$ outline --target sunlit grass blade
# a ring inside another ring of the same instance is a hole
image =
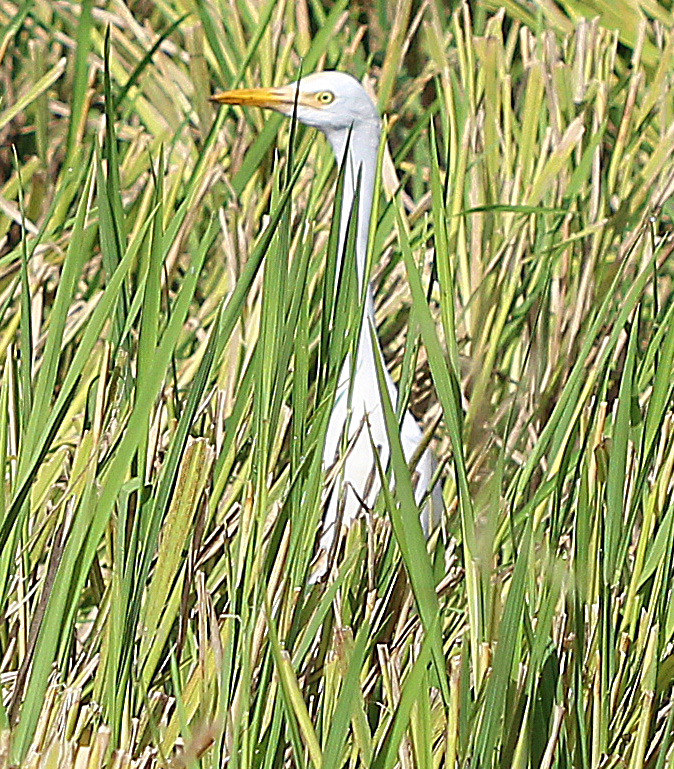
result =
[[[293,669],[288,652],[281,647],[273,618],[269,614],[271,608],[267,605],[267,619],[269,631],[271,649],[277,669],[283,696],[283,700],[291,730],[298,732],[292,741],[297,761],[301,762],[305,747],[315,769],[321,769],[323,765],[323,755]]]
[[[609,462],[606,492],[607,496],[607,513],[605,525],[605,537],[606,545],[604,578],[607,584],[614,584],[618,541],[623,526],[627,453],[631,423],[637,338],[639,329],[639,313],[636,313],[632,325],[619,393],[618,407],[614,413],[612,444]]]
[[[52,86],[62,75],[66,66],[65,56],[53,67],[25,94],[11,106],[3,109],[0,113],[0,129],[3,128],[29,105]]]
[[[76,143],[84,130],[84,123],[86,119],[85,107],[89,65],[89,57],[91,50],[91,30],[93,22],[92,13],[93,4],[92,0],[84,0],[80,6],[79,18],[77,26],[76,51],[74,59],[74,69],[72,79],[72,89],[73,97],[71,108],[66,145],[66,164],[71,162]]]
[[[474,560],[477,556],[475,541],[472,502],[467,476],[463,444],[462,411],[456,384],[452,383],[451,373],[445,361],[428,307],[417,269],[402,226],[399,221],[398,231],[401,241],[401,247],[422,339],[427,350],[433,379],[444,414],[454,454],[454,465],[456,469],[464,553],[468,584],[473,662],[477,665],[479,657],[478,649],[482,634],[483,621],[481,617],[482,601],[476,576]]]
[[[82,191],[67,253],[64,261],[50,318],[50,323],[39,373],[36,381],[34,399],[29,422],[26,429],[26,437],[24,461],[30,457],[36,443],[37,433],[44,421],[44,416],[49,410],[52,400],[56,383],[59,359],[68,312],[73,300],[76,283],[80,276],[88,253],[85,246],[85,226],[91,203],[90,195],[94,177],[90,173]]]
[[[433,574],[419,517],[419,510],[415,502],[411,479],[400,441],[397,422],[389,396],[381,362],[375,355],[379,387],[391,454],[391,463],[395,480],[395,491],[393,496],[388,492],[386,479],[382,476],[383,492],[396,536],[416,599],[418,610],[428,634],[433,630],[432,641],[433,656],[441,690],[444,698],[449,700],[449,690],[439,625],[434,623],[440,612],[434,585]],[[369,329],[372,335],[375,329]]]
[[[432,657],[433,636],[435,635],[435,628],[431,627],[429,632],[426,636],[416,659],[410,670],[407,678],[403,684],[399,704],[381,743],[372,763],[373,769],[391,769],[396,764],[398,756],[398,749],[408,725],[412,709],[419,695],[420,690]],[[434,624],[438,622],[436,618]]]
[[[359,707],[360,675],[369,639],[369,627],[366,622],[361,627],[350,651],[350,657],[346,674],[342,681],[340,694],[333,714],[332,721],[323,750],[323,761],[326,766],[338,766],[341,762],[343,748],[351,720],[354,716],[354,709]]]
[[[499,736],[506,711],[506,693],[522,632],[522,614],[525,609],[525,596],[527,576],[531,553],[531,524],[529,524],[522,537],[510,587],[506,600],[498,632],[498,644],[494,657],[491,674],[487,681],[484,695],[482,716],[475,744],[476,760],[480,765],[489,766],[493,764],[493,755],[499,743]]]

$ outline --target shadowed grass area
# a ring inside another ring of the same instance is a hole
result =
[[[674,473],[674,319],[671,224],[674,182],[673,37],[661,6],[614,5],[620,24],[587,20],[589,3],[459,7],[451,13],[440,3],[334,3],[28,2],[0,1],[0,465],[5,471],[0,497],[0,763],[7,766],[434,767],[672,767]],[[341,363],[359,319],[352,250],[339,280],[333,274],[336,170],[324,138],[267,113],[215,107],[207,100],[216,87],[276,85],[323,67],[347,70],[363,80],[388,119],[372,251],[379,331],[392,375],[425,428],[439,462],[447,515],[425,550],[410,478],[397,437],[395,404],[385,404],[395,482],[341,539],[338,558],[326,582],[309,584],[326,483],[321,467],[322,446]]]

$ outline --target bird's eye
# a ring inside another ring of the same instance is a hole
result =
[[[324,91],[316,94],[316,98],[318,102],[325,105],[329,104],[334,101],[334,94],[329,91]]]

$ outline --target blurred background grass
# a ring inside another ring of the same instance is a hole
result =
[[[672,767],[674,636],[673,388],[674,336],[671,243],[674,129],[672,8],[665,2],[510,2],[447,6],[439,2],[218,2],[0,1],[0,464],[4,469],[0,500],[0,760],[4,766],[173,766]],[[217,88],[293,81],[301,70],[345,69],[363,80],[387,119],[388,138],[375,244],[377,317],[389,367],[430,435],[442,469],[446,515],[440,535],[414,556],[389,521],[415,518],[398,487],[342,539],[338,562],[326,583],[307,584],[322,503],[321,444],[347,330],[359,311],[349,304],[330,328],[321,322],[335,170],[326,141],[301,127],[291,148],[289,124],[268,113],[213,108],[207,98]],[[409,585],[426,557],[435,579],[435,594]]]

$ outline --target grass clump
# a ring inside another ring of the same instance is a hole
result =
[[[565,14],[551,3],[540,18],[523,3],[500,8],[376,3],[358,12],[347,4],[84,3],[0,2],[0,462],[5,476],[0,496],[0,726],[3,764],[45,766],[353,766],[672,767],[673,583],[674,332],[671,258],[672,124],[672,33],[655,12],[631,31]],[[405,521],[416,515],[401,454],[392,450],[395,487],[342,540],[339,560],[326,584],[308,581],[322,510],[321,446],[347,331],[357,323],[359,308],[346,301],[326,324],[335,164],[323,139],[265,114],[213,109],[207,100],[213,87],[284,83],[301,69],[340,68],[365,76],[389,118],[374,250],[378,323],[390,368],[431,435],[441,468],[447,516],[427,555],[406,542]]]

